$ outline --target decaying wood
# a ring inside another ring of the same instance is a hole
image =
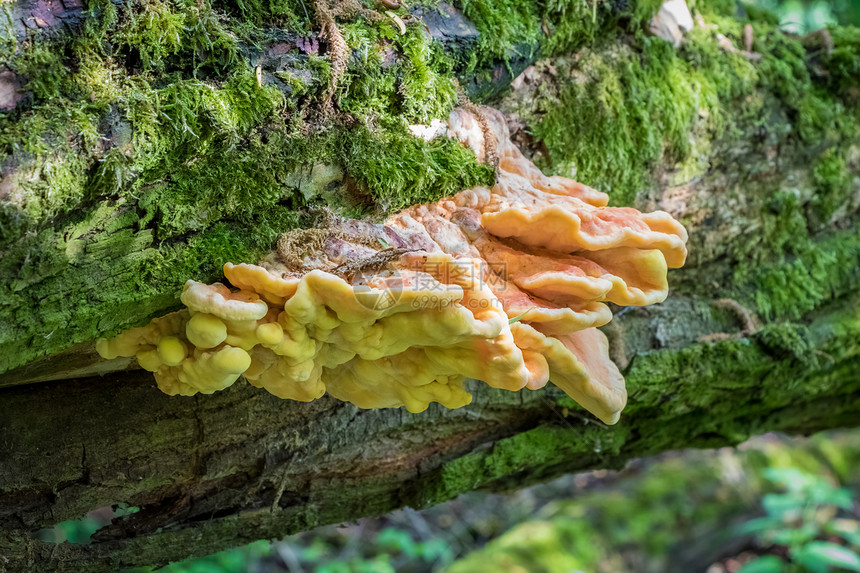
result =
[[[364,411],[327,397],[307,404],[282,400],[242,382],[214,395],[172,398],[157,391],[152,377],[127,360],[100,361],[90,341],[0,375],[0,571],[112,571],[138,565],[157,565],[254,541],[408,506],[420,508],[478,488],[510,489],[578,470],[619,467],[629,459],[681,447],[713,447],[734,444],[765,430],[805,433],[860,423],[860,301],[856,287],[827,294],[824,303],[797,320],[808,332],[804,344],[792,349],[774,342],[771,330],[753,322],[753,311],[736,301],[729,305],[717,279],[733,273],[728,256],[733,246],[756,230],[759,199],[746,190],[760,185],[789,186],[802,195],[812,187],[807,150],[784,145],[789,119],[775,114],[764,144],[759,134],[747,134],[726,147],[715,141],[705,172],[679,184],[676,174],[666,173],[663,182],[639,195],[636,206],[644,210],[663,208],[682,220],[690,232],[690,259],[685,269],[670,272],[670,284],[683,287],[664,303],[643,309],[618,309],[611,334],[615,356],[628,380],[629,404],[618,426],[605,427],[553,389],[512,393],[473,384],[474,403],[451,412],[435,405],[421,415],[399,410]],[[33,532],[98,508],[122,503],[141,508],[98,531],[91,545],[49,544],[34,539]],[[856,233],[859,208],[855,205],[832,220],[833,230]],[[56,4],[18,0],[16,10],[44,10]],[[252,64],[276,69],[274,48]],[[860,153],[852,154],[848,168],[858,181]],[[508,84],[510,70],[494,75],[491,87]],[[465,23],[448,22],[474,34]]]

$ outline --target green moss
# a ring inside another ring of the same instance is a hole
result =
[[[27,113],[16,122],[0,120],[0,150],[13,158],[22,158],[24,164],[9,174],[24,197],[22,204],[4,203],[0,212],[0,248],[8,240],[17,236],[28,228],[33,220],[43,220],[76,206],[90,195],[86,186],[90,164],[87,157],[75,153],[76,144],[93,145],[98,141],[98,130],[95,124],[94,115],[87,110],[69,106],[66,98],[58,98],[56,102]],[[28,157],[37,157],[37,162],[27,162]]]
[[[848,93],[850,89],[860,87],[860,60],[857,56],[860,51],[860,28],[846,26],[829,28],[833,43],[833,49],[829,53],[823,39],[819,36],[813,40],[819,43],[813,48],[816,58],[825,69],[827,73],[825,79],[831,88],[839,93]]]
[[[477,57],[475,64],[480,67],[499,60],[506,61],[516,57],[530,58],[538,51],[538,42],[541,34],[540,25],[540,13],[536,2],[515,0],[461,0],[455,3],[469,20],[475,24],[480,34],[479,43],[475,50]]]
[[[549,35],[542,44],[542,54],[551,55],[568,53],[584,45],[593,39],[602,21],[603,12],[612,10],[608,3],[595,0],[588,2],[573,0],[553,0],[548,2],[544,14],[544,20],[547,21],[546,15],[551,15],[553,24]],[[637,7],[645,6],[647,2],[636,3]]]
[[[768,319],[796,319],[830,299],[841,296],[856,288],[860,261],[860,231],[856,226],[840,231],[833,231],[829,220],[843,204],[851,186],[844,161],[835,149],[823,154],[812,171],[812,183],[815,193],[810,196],[800,193],[797,189],[773,191],[771,195],[761,192],[763,203],[757,217],[756,241],[750,241],[744,236],[737,237],[730,246],[731,257],[735,260],[730,284],[726,286],[737,299],[750,300],[760,315]]]
[[[821,50],[809,53],[800,40],[787,36],[773,28],[765,28],[756,41],[756,48],[764,53],[760,66],[763,87],[777,96],[789,111],[790,117],[795,123],[797,136],[806,143],[813,144],[828,138],[852,137],[857,133],[858,106],[846,107],[842,99],[835,97],[835,92],[828,72],[822,73],[818,61],[822,61],[824,66],[828,66],[831,61],[829,57],[822,55]],[[860,42],[840,42],[839,55],[836,65],[836,70],[842,69],[840,62],[844,62],[849,53],[856,59],[860,51]],[[842,82],[841,78],[835,77],[837,84]]]
[[[14,19],[11,3],[5,2],[0,4],[0,61],[10,61],[17,49],[18,43],[14,31]]]
[[[805,325],[785,322],[768,324],[755,334],[757,339],[772,355],[794,358],[800,362],[814,367],[818,365],[818,357],[813,351],[809,330]]]
[[[635,194],[652,185],[656,172],[677,171],[684,181],[708,168],[697,160],[714,140],[724,146],[778,124],[790,126],[791,132],[779,136],[797,139],[809,148],[844,141],[853,141],[859,131],[860,102],[850,96],[860,42],[850,28],[833,33],[838,45],[829,56],[824,46],[787,36],[758,16],[755,27],[755,49],[763,55],[758,61],[721,49],[711,29],[696,27],[678,50],[659,39],[637,37],[636,47],[619,47],[619,42],[594,42],[595,48],[582,50],[573,62],[561,58],[555,62],[560,77],[576,78],[557,89],[539,89],[531,109],[519,111],[530,120],[531,132],[546,145],[548,155],[542,167],[563,175],[570,175],[610,193],[617,204],[627,204]],[[710,23],[736,45],[742,45],[744,18],[738,19],[734,2],[698,6]],[[636,10],[650,11],[645,4],[636,4],[627,29],[639,30],[645,19]],[[604,40],[611,38],[618,25],[600,31]],[[566,50],[577,43],[572,40],[562,42]],[[544,45],[552,46],[556,36],[551,36]],[[788,115],[788,121],[774,115],[778,113]]]
[[[459,56],[466,69],[485,68],[496,62],[510,62],[514,60],[532,60],[538,56],[552,56],[570,53],[592,42],[611,43],[616,35],[624,31],[637,33],[645,28],[662,3],[658,0],[637,0],[620,4],[598,0],[550,0],[545,2],[532,0],[461,0],[455,3],[475,25],[480,34],[478,45],[469,56]]]
[[[553,0],[546,3],[541,20],[547,23],[549,32],[541,44],[541,55],[550,56],[569,54],[588,44],[609,45],[616,42],[625,32],[641,38],[651,19],[662,4],[662,0],[638,0],[622,3],[616,3],[598,0],[584,2],[576,0]]]
[[[111,0],[87,0],[85,3],[87,8],[88,16],[84,24],[84,29],[81,39],[77,44],[81,47],[87,47],[92,49],[100,48],[110,32],[117,25],[119,17],[119,12],[115,3]]]
[[[249,23],[254,28],[239,26],[244,31],[249,31],[260,26],[277,26],[292,31],[300,32],[309,30],[311,13],[308,6],[312,6],[312,2],[305,0],[214,0],[213,4],[219,9],[235,17],[241,23]]]
[[[122,50],[127,51],[133,60],[139,59],[142,70],[158,72],[173,68],[180,68],[195,73],[200,68],[205,66],[215,71],[225,71],[237,63],[236,38],[228,32],[208,2],[200,3],[190,0],[138,0],[126,4],[115,36],[111,39]]]
[[[574,72],[580,79],[563,86],[557,101],[538,111],[542,118],[533,128],[534,134],[545,142],[549,151],[549,168],[558,173],[575,176],[578,180],[611,194],[615,203],[628,203],[637,191],[649,184],[653,167],[664,161],[674,164],[687,158],[692,150],[690,131],[699,114],[712,115],[716,112],[715,88],[700,72],[675,56],[672,46],[659,39],[645,39],[639,52],[622,47],[599,53],[583,52]]]
[[[299,214],[287,208],[271,208],[239,222],[220,222],[189,239],[157,243],[150,229],[137,230],[138,216],[132,209],[122,208],[123,202],[104,201],[85,216],[58,230],[46,229],[17,243],[6,251],[0,265],[5,299],[0,307],[0,316],[5,317],[0,328],[0,369],[4,370],[36,355],[31,338],[21,336],[23,331],[38,339],[38,354],[57,352],[71,344],[116,332],[133,324],[139,324],[177,304],[182,284],[193,276],[207,281],[220,279],[220,268],[227,261],[258,260],[281,232],[299,224]],[[90,304],[69,305],[68,300],[86,301]]]
[[[400,39],[400,47],[408,62],[404,64],[399,91],[403,96],[402,112],[406,119],[427,123],[433,118],[446,117],[457,101],[456,87],[453,78],[453,63],[436,43],[432,42],[421,26],[413,26],[405,36]]]
[[[57,53],[48,42],[36,41],[33,45],[27,48],[26,55],[15,62],[14,70],[29,79],[23,88],[27,91],[31,91],[37,100],[49,100],[60,96],[63,91],[63,84],[69,70],[64,64],[62,53]]]
[[[339,117],[320,127],[305,125],[299,113],[285,122],[279,117],[283,110],[312,107],[331,80],[328,60],[316,56],[306,60],[311,82],[290,75],[290,84],[268,82],[259,88],[252,65],[238,61],[235,42],[226,30],[227,22],[207,4],[179,1],[147,0],[128,4],[119,15],[110,3],[93,5],[85,36],[58,43],[38,42],[19,56],[16,65],[23,71],[46,68],[34,89],[37,104],[17,117],[0,119],[0,147],[7,152],[22,151],[25,165],[32,165],[37,176],[27,176],[20,210],[8,209],[0,225],[14,238],[28,218],[34,224],[58,215],[93,196],[116,193],[140,201],[161,238],[201,228],[221,217],[246,214],[257,208],[290,198],[295,192],[283,185],[289,170],[317,162],[348,161],[368,173],[351,173],[354,181],[386,183],[365,195],[385,205],[403,205],[415,190],[415,199],[435,196],[427,185],[436,185],[441,176],[443,194],[457,190],[456,178],[439,172],[451,164],[463,169],[462,184],[487,181],[487,170],[449,145],[426,145],[410,142],[405,125],[445,116],[455,103],[455,85],[451,78],[452,62],[430,41],[420,25],[410,25],[407,35],[400,37],[389,21],[373,24],[359,21],[342,25],[354,49],[370,57],[353,63],[340,84],[339,102],[343,112],[367,124],[360,141],[346,145],[350,128]],[[417,157],[395,158],[391,152],[376,160],[361,159],[366,146],[417,153]],[[103,145],[106,114],[128,137]],[[382,56],[387,42],[404,55],[396,66],[383,67]],[[188,70],[227,75],[224,80],[186,78]],[[287,8],[272,4],[271,17]],[[256,131],[266,124],[266,142]],[[265,173],[257,190],[256,174]],[[124,52],[124,62],[111,55]],[[433,163],[421,170],[418,161]],[[290,93],[289,101],[277,86]],[[50,101],[62,93],[63,101]]]
[[[836,126],[835,121],[844,111],[842,104],[837,104],[822,96],[821,92],[813,93],[810,89],[806,89],[805,79],[793,77],[790,73],[790,68],[776,58],[769,59],[774,64],[767,70],[770,74],[769,80],[773,82],[773,86],[792,86],[792,88],[777,87],[776,92],[788,105],[796,122],[795,130],[800,139],[809,143],[815,143],[828,136],[828,131]],[[803,91],[794,91],[793,87]]]
[[[474,153],[451,140],[441,139],[428,143],[405,134],[391,134],[382,141],[369,131],[361,129],[351,133],[349,138],[344,140],[343,155],[344,164],[371,193],[376,202],[387,211],[397,210],[416,203],[432,201],[470,187],[492,184],[495,176],[492,166],[474,163]]]
[[[860,263],[860,230],[855,226],[835,232],[830,221],[838,212],[850,222],[850,214],[844,211],[851,186],[851,178],[839,147],[826,150],[816,161],[809,183],[795,180],[790,188],[767,191],[768,185],[761,185],[758,194],[761,200],[761,206],[756,218],[756,242],[739,235],[730,245],[731,256],[735,261],[731,283],[727,287],[737,299],[750,301],[761,315],[768,319],[796,319],[830,299],[844,295],[856,287],[858,279],[857,268]]]
[[[860,331],[860,315],[857,311],[845,313],[844,309],[856,304],[856,296],[843,300],[809,327],[788,323],[768,325],[750,338],[723,341],[715,344],[700,344],[680,350],[657,351],[637,356],[626,375],[630,403],[626,412],[631,414],[641,408],[654,408],[658,411],[693,411],[697,408],[708,408],[710,418],[717,420],[743,416],[751,412],[790,404],[793,395],[813,396],[833,383],[832,377],[840,378],[845,370],[831,368],[825,376],[818,367],[822,351],[832,365],[846,359],[856,361],[858,350],[855,337]],[[742,389],[750,393],[747,404],[730,403],[720,398],[723,393]]]
[[[689,4],[691,11],[696,11],[710,18],[719,17],[733,17],[737,16],[741,5],[735,0],[692,0]]]
[[[848,171],[845,160],[839,152],[831,149],[824,153],[818,160],[813,170],[813,179],[816,194],[811,203],[813,214],[819,224],[826,223],[837,210],[843,205],[851,190],[851,175]]]
[[[505,479],[515,479],[518,472],[527,471],[533,476],[539,476],[574,456],[580,456],[583,463],[618,454],[628,434],[624,427],[610,429],[598,424],[590,424],[571,418],[576,422],[575,431],[570,430],[575,427],[541,426],[496,442],[490,451],[478,450],[446,464],[435,482],[436,486],[422,490],[421,505],[430,505],[449,499],[460,492],[471,491]]]
[[[779,16],[775,14],[766,8],[755,3],[745,2],[739,2],[738,5],[741,10],[746,14],[751,23],[762,23],[771,26],[779,26]]]
[[[769,195],[761,191],[762,206],[757,214],[758,230],[757,228],[758,241],[753,242],[744,237],[737,237],[733,249],[733,255],[739,262],[734,274],[737,282],[742,283],[747,275],[754,272],[763,265],[783,256],[793,256],[799,253],[801,249],[809,243],[809,231],[803,209],[803,205],[796,191],[778,189]]]
[[[768,317],[779,317],[796,318],[825,301],[855,289],[860,279],[860,227],[836,234],[818,242],[801,242],[795,256],[785,255],[776,262],[764,265],[750,274],[754,292],[754,298],[759,312]]]
[[[145,69],[151,69],[154,65],[163,68],[165,58],[175,54],[184,48],[182,39],[185,35],[185,14],[172,10],[172,6],[158,0],[148,1],[145,8],[142,12],[134,12],[130,17],[130,24],[126,26],[121,39],[121,45],[136,50]]]
[[[351,60],[348,71],[343,79],[338,100],[338,107],[368,123],[392,128],[414,123],[428,123],[432,118],[444,118],[456,104],[457,96],[453,74],[454,62],[426,33],[422,25],[409,25],[405,35],[398,35],[391,23],[384,21],[371,28],[361,23],[343,27],[344,35],[349,45],[360,57]],[[380,47],[380,42],[384,45],[390,43],[403,57],[394,65],[384,63],[385,50]]]

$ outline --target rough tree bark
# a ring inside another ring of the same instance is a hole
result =
[[[242,2],[11,0],[0,11],[0,149],[3,153],[0,206],[0,571],[105,571],[169,561],[402,507],[424,507],[476,488],[518,488],[568,471],[620,467],[627,459],[682,447],[717,447],[768,431],[806,433],[856,424],[860,418],[860,32],[842,27],[801,39],[779,33],[770,17],[743,5],[697,4],[697,26],[677,47],[645,33],[658,4],[471,1],[398,12],[405,25],[349,2]],[[666,303],[643,309],[619,309],[607,332],[631,397],[619,425],[604,427],[557,390],[509,393],[474,384],[472,405],[452,412],[435,406],[420,415],[398,410],[364,411],[328,398],[306,404],[283,401],[243,383],[210,396],[168,397],[157,391],[150,375],[121,360],[104,362],[95,355],[93,341],[175,309],[184,279],[216,280],[222,262],[255,261],[282,231],[309,223],[308,208],[325,204],[346,215],[378,218],[395,209],[492,181],[492,172],[452,142],[419,143],[406,133],[406,125],[440,117],[465,97],[503,109],[517,141],[542,167],[610,192],[614,204],[666,209],[684,222],[691,234],[689,262],[669,277],[674,289]],[[142,508],[97,532],[89,546],[37,542],[33,531],[118,502]],[[340,15],[324,37],[318,33],[324,11]],[[337,33],[350,49],[335,50]]]

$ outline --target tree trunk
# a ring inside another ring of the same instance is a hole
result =
[[[342,2],[203,3],[151,0],[130,2],[13,0],[0,13],[0,149],[4,153],[0,190],[0,434],[0,571],[107,571],[174,560],[403,507],[424,507],[478,488],[511,489],[582,469],[622,467],[626,460],[675,448],[729,446],[766,431],[805,433],[858,424],[860,408],[860,31],[844,27],[798,39],[781,33],[767,14],[702,2],[693,7],[698,21],[678,47],[645,33],[658,6],[603,3],[548,6],[541,2],[474,0],[398,12],[401,21]],[[102,361],[93,342],[176,309],[184,280],[218,281],[223,262],[257,262],[281,232],[308,224],[310,208],[323,204],[347,216],[374,218],[492,180],[492,170],[450,139],[425,143],[409,135],[405,126],[441,117],[466,96],[505,111],[515,141],[547,172],[570,176],[609,193],[614,204],[672,212],[690,231],[690,258],[683,269],[669,273],[673,290],[665,304],[619,310],[605,331],[628,384],[629,402],[618,425],[603,426],[558,390],[507,392],[473,384],[474,403],[458,410],[362,410],[327,397],[310,403],[287,402],[241,382],[212,396],[167,397],[129,360]],[[32,538],[36,530],[119,502],[142,508],[98,531],[90,545],[48,544]]]

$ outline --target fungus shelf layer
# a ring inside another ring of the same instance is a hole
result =
[[[330,217],[322,227],[283,234],[278,246],[260,265],[226,263],[223,273],[233,288],[218,283],[207,285],[189,280],[180,298],[187,308],[96,344],[102,357],[136,356],[141,367],[153,372],[160,389],[169,394],[211,393],[233,384],[240,376],[280,397],[309,402],[327,393],[363,408],[400,407],[419,413],[434,401],[453,409],[471,402],[463,384],[465,378],[476,378],[493,387],[510,390],[537,389],[551,381],[604,422],[615,423],[627,400],[623,377],[608,356],[607,340],[597,328],[613,318],[605,302],[640,306],[662,301],[668,294],[667,269],[682,266],[686,257],[686,231],[667,212],[641,213],[635,209],[607,207],[608,196],[569,179],[544,176],[511,142],[501,113],[484,107],[478,112],[455,109],[449,117],[448,134],[473,150],[480,159],[498,161],[496,185],[469,189],[435,203],[415,206],[396,214],[382,225]]]

